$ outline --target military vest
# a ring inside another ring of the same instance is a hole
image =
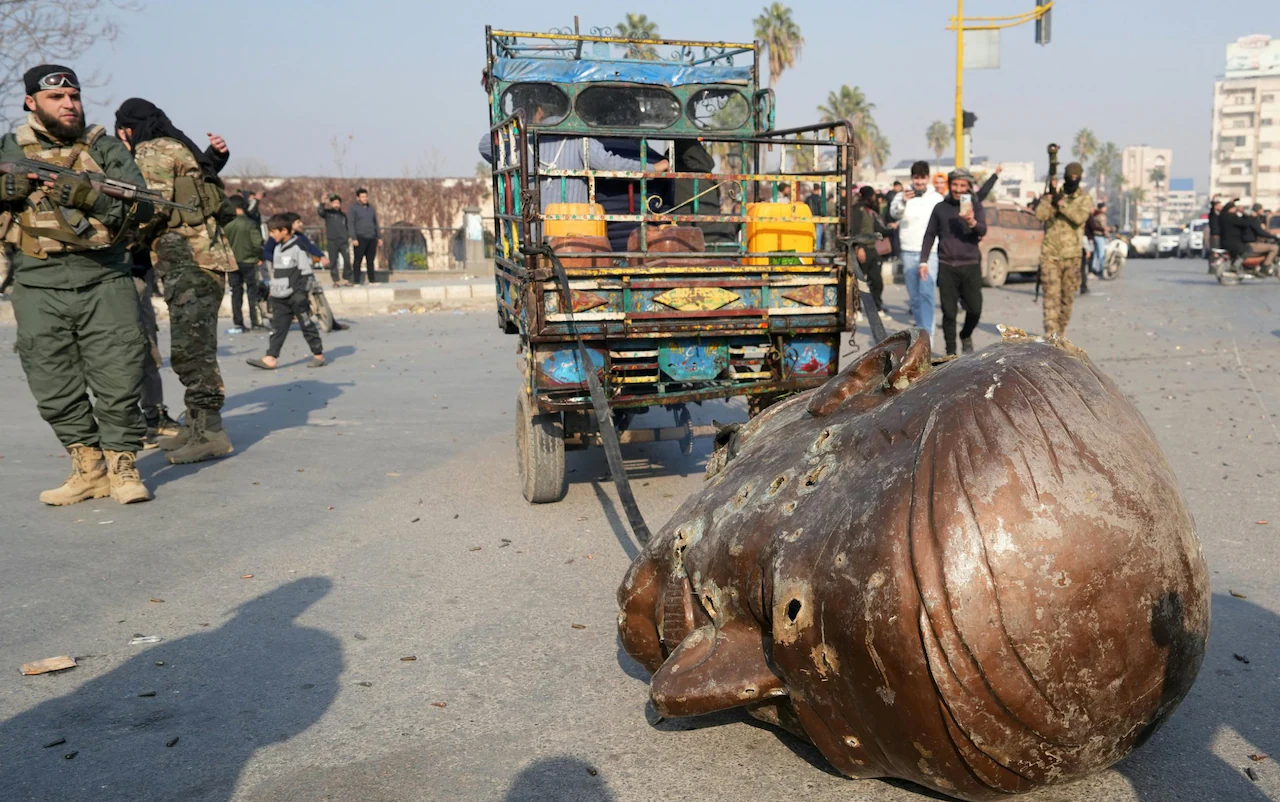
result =
[[[24,211],[17,216],[4,239],[31,257],[45,259],[51,254],[106,249],[115,242],[115,238],[101,221],[77,209],[56,206],[41,188],[28,195]],[[56,147],[40,140],[28,122],[16,128],[15,138],[27,158],[79,171],[102,173],[104,169],[91,156],[91,147],[106,131],[100,124],[89,127],[73,144]]]

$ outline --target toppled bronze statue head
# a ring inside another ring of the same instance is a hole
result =
[[[619,629],[626,651],[652,671],[652,704],[665,716],[692,716],[739,706],[812,742],[841,772],[856,778],[897,777],[967,800],[995,799],[1078,778],[1115,763],[1152,734],[1187,694],[1202,661],[1209,623],[1209,581],[1191,519],[1160,447],[1132,403],[1076,349],[1062,341],[1018,336],[971,356],[932,366],[925,332],[912,330],[891,336],[817,391],[778,403],[742,427],[712,456],[706,486],[687,500],[634,563],[619,591]]]

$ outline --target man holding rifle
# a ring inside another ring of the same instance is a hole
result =
[[[1064,335],[1071,316],[1075,295],[1079,291],[1082,278],[1081,270],[1082,230],[1094,208],[1091,196],[1080,187],[1084,169],[1078,162],[1072,162],[1065,167],[1063,185],[1059,189],[1055,175],[1050,177],[1050,186],[1035,208],[1036,218],[1046,224],[1040,263],[1040,274],[1043,287],[1043,322],[1045,335]]]
[[[154,214],[142,175],[128,150],[100,126],[86,127],[79,81],[73,70],[59,65],[41,65],[24,73],[26,121],[0,140],[0,231],[12,250],[14,277],[12,304],[17,322],[17,351],[38,408],[72,458],[71,474],[62,486],[41,493],[40,500],[49,505],[65,505],[109,495],[121,504],[150,500],[133,461],[141,447],[146,425],[139,405],[147,340],[139,325],[138,296],[132,279],[125,235]],[[50,167],[38,170],[23,160]]]

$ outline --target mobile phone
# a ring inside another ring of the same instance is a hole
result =
[[[968,193],[960,195],[959,211],[960,215],[964,216],[972,213],[973,210],[972,195]]]

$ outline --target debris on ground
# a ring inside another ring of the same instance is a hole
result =
[[[581,624],[577,623],[572,623],[570,627],[576,630],[581,630],[586,629],[586,625]]]
[[[358,685],[364,687],[372,687],[373,683],[370,681],[362,681],[355,683]]]
[[[60,737],[52,741],[43,745],[43,748],[51,748],[57,746],[62,745],[66,743],[65,737]]]
[[[74,657],[66,656],[59,656],[57,657],[47,658],[24,664],[20,668],[22,674],[30,676],[65,670],[76,667],[77,663]]]
[[[156,635],[144,635],[135,633],[134,637],[129,641],[129,645],[142,645],[162,642],[164,637]]]
[[[1269,755],[1265,753],[1253,753],[1248,756],[1250,760],[1257,762],[1263,761],[1269,757]]]
[[[446,702],[434,702],[429,704],[434,707],[441,708],[441,709],[446,708],[447,704]]]
[[[251,574],[245,574],[241,575],[240,579],[250,579],[254,578],[254,574],[249,573]]]
[[[400,660],[402,662],[413,662],[417,660],[417,655],[406,655],[408,656],[401,657]]]
[[[179,736],[175,736],[167,740],[165,744],[166,748],[171,748],[179,742],[180,738]]]
[[[1233,656],[1236,660],[1245,664],[1249,664],[1250,662],[1249,658],[1243,654],[1233,653]]]
[[[1244,594],[1240,593],[1234,590],[1229,590],[1230,595],[1237,598],[1245,599],[1249,598]]]
[[[1245,773],[1251,781],[1258,782],[1258,777],[1257,772],[1251,767],[1245,767]]]

